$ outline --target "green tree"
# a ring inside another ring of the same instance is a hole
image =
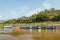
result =
[[[60,21],[60,14],[58,14],[58,15],[54,17],[55,22],[56,21]]]
[[[46,13],[39,13],[36,18],[36,21],[48,21],[49,19],[49,15]]]

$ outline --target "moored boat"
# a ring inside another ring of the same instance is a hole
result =
[[[20,29],[55,29],[57,27],[50,25],[52,26],[46,26],[48,27],[42,26],[44,27],[40,26],[28,26],[20,27]]]
[[[45,28],[49,29],[56,29],[56,27],[51,25]]]
[[[24,27],[20,27],[20,29],[38,29],[42,27],[37,26],[26,26]]]

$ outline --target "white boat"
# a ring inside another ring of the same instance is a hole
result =
[[[4,33],[7,33],[12,32],[13,29],[12,26],[4,26]]]
[[[4,26],[4,28],[12,28],[12,26]]]

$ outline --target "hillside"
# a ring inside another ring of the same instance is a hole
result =
[[[33,21],[31,22],[37,22],[50,21],[60,21],[60,10],[52,8],[51,9],[47,10],[49,9],[46,9],[37,13],[37,14],[32,15],[29,17],[24,17],[26,16],[16,19],[11,19],[6,21],[5,23],[20,23],[25,21],[23,20],[28,20],[26,19],[31,20]]]

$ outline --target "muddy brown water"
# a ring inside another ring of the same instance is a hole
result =
[[[0,40],[60,40],[60,29],[23,29],[15,30],[17,29],[10,30],[12,29],[5,29],[7,30],[4,29],[5,30],[4,33],[6,31],[8,34],[0,34]],[[0,29],[0,33],[1,32],[4,30],[2,29]],[[8,33],[8,32],[9,32],[10,33]]]

